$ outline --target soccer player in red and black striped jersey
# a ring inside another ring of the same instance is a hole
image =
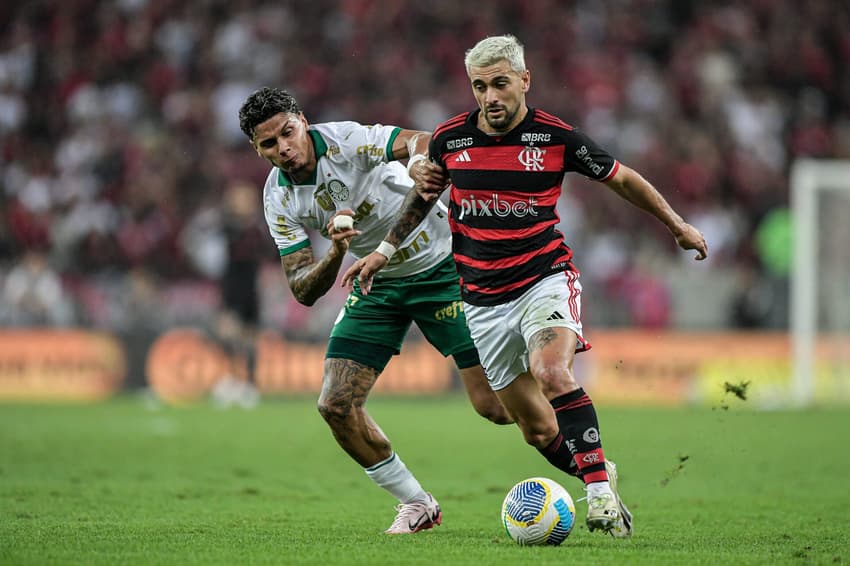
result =
[[[532,84],[521,44],[510,36],[487,37],[466,53],[465,65],[479,109],[453,117],[436,128],[429,146],[430,161],[423,156],[412,155],[408,168],[415,182],[398,220],[376,251],[354,264],[343,277],[344,284],[357,280],[365,294],[375,272],[385,266],[395,249],[427,213],[447,186],[450,190],[450,226],[467,322],[492,389],[515,419],[527,442],[537,448],[555,467],[584,479],[588,494],[587,527],[624,538],[632,534],[632,517],[617,492],[616,467],[604,457],[597,416],[592,402],[573,377],[573,354],[591,348],[582,335],[580,316],[581,287],[571,251],[555,227],[559,221],[556,208],[565,174],[573,171],[605,184],[626,200],[664,222],[681,248],[697,250],[697,260],[707,257],[707,245],[701,233],[682,219],[650,183],[634,170],[622,164],[582,132],[553,115],[526,105],[525,96]]]

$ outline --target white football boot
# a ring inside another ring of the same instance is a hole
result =
[[[600,529],[616,538],[627,538],[631,536],[633,531],[632,522],[632,515],[620,498],[618,491],[618,477],[616,465],[611,460],[606,460],[605,465],[608,476],[612,494],[605,494],[587,497],[588,505],[587,524],[589,531]]]
[[[440,506],[430,493],[427,493],[428,500],[425,502],[414,502],[406,504],[400,504],[396,506],[397,514],[392,524],[385,532],[389,534],[409,534],[432,528],[436,525],[440,525],[442,521],[442,514]]]

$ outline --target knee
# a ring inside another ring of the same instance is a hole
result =
[[[578,386],[571,371],[568,367],[559,364],[551,365],[538,364],[530,369],[538,383],[544,395],[549,398],[571,391],[579,387]]]
[[[525,441],[530,445],[536,448],[541,449],[549,445],[559,432],[557,421],[551,422],[544,422],[525,423],[520,423],[520,427],[522,431]]]
[[[496,413],[486,416],[486,418],[495,424],[500,425],[507,425],[514,424],[515,420],[502,408],[501,412]]]
[[[477,413],[484,418],[498,425],[505,425],[512,424],[515,422],[513,418],[499,402],[498,404],[491,404],[484,406],[476,406]]]
[[[356,418],[356,412],[362,410],[366,398],[377,376],[377,371],[350,360],[332,358],[326,360],[325,365],[321,392],[318,401],[318,411],[331,426]]]
[[[460,374],[470,400],[477,413],[484,418],[496,424],[502,425],[515,423],[514,419],[506,409],[488,383],[483,368],[479,365],[461,369]]]
[[[346,398],[328,396],[323,392],[320,396],[317,405],[318,411],[325,421],[332,425],[337,422],[344,421],[350,414],[353,408],[351,403],[346,402]]]
[[[486,390],[482,389],[476,390],[472,389],[468,390],[469,397],[472,404],[477,413],[482,417],[496,424],[502,425],[515,423],[513,418],[492,390],[488,386]]]

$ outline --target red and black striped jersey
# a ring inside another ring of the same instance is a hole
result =
[[[517,127],[500,137],[490,136],[476,127],[480,110],[456,116],[436,128],[429,146],[431,159],[443,166],[450,176],[450,225],[453,237],[453,253],[460,277],[463,300],[474,305],[490,306],[516,299],[542,278],[564,271],[576,271],[571,261],[572,252],[555,226],[560,221],[556,207],[565,173],[577,172],[595,180],[604,181],[612,177],[619,167],[619,162],[586,135],[551,114],[529,107],[526,117]]]

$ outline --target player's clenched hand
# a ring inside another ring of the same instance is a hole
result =
[[[353,216],[354,212],[350,209],[341,209],[330,219],[326,226],[326,229],[331,239],[334,246],[339,252],[343,253],[347,252],[351,238],[362,233],[354,228],[340,228],[335,222],[336,218],[342,216]]]
[[[389,261],[387,257],[378,252],[373,252],[367,256],[356,261],[343,275],[341,285],[346,286],[351,290],[353,287],[355,277],[358,281],[363,295],[367,295],[371,289],[371,286],[374,275],[384,267]]]
[[[693,226],[687,223],[683,223],[683,225],[677,230],[674,233],[677,243],[682,249],[688,250],[693,249],[699,253],[695,257],[696,260],[703,260],[707,257],[708,251],[708,246],[702,233]]]
[[[416,190],[423,199],[428,202],[436,200],[445,189],[449,179],[441,166],[428,160],[422,160],[414,164],[410,171],[410,176],[414,181]]]

